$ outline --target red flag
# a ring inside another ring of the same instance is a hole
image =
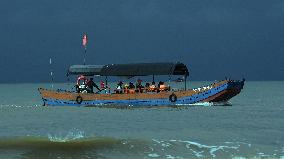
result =
[[[85,33],[82,40],[83,40],[83,44],[82,42],[83,46],[85,46],[86,48],[87,42],[87,35]]]

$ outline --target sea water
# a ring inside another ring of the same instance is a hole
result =
[[[132,108],[126,109],[83,107],[43,107],[40,95],[37,90],[38,87],[50,88],[51,84],[0,84],[0,158],[11,159],[58,158],[62,159],[67,158],[98,158],[107,159],[142,158],[151,159],[166,158],[170,159],[207,158],[241,159],[248,158],[271,158],[284,159],[284,82],[252,82],[248,81],[240,94],[229,101],[232,105],[218,106],[207,104],[192,105],[188,107],[168,108]],[[188,86],[197,87],[211,82],[189,82]],[[73,88],[68,84],[55,84],[53,88]]]

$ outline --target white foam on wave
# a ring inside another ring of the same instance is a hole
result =
[[[148,154],[149,157],[153,157],[154,158],[159,157],[161,156],[156,153],[151,153],[153,154]]]
[[[278,159],[284,159],[284,155],[280,156],[280,158]],[[282,151],[284,154],[284,148],[283,146]]]
[[[248,150],[253,152],[257,151],[256,153],[252,154],[251,153],[249,158],[256,159],[267,158],[280,159],[284,159],[283,155],[279,157],[276,153],[272,154],[268,154],[263,152],[261,152],[257,149],[251,149],[253,147],[250,143],[242,142],[225,142],[224,141],[222,145],[207,145],[201,144],[197,142],[180,140],[168,140],[164,141],[162,140],[152,139],[152,141],[154,141],[156,146],[160,146],[161,151],[165,153],[164,149],[167,149],[167,152],[169,152],[172,150],[181,149],[180,145],[181,146],[187,149],[192,153],[189,153],[197,158],[216,158],[221,157],[218,155],[221,155],[223,159],[226,155],[226,158],[239,159],[246,159],[247,157],[248,156],[243,156],[243,148],[244,149],[250,149],[252,150]],[[174,151],[173,151],[173,152],[174,153],[170,155],[174,155],[181,154]],[[162,155],[165,159],[165,154],[161,154]],[[282,150],[283,150],[284,153],[284,147]],[[175,158],[179,158],[177,157],[172,157]],[[245,154],[247,150],[245,150]],[[152,153],[154,153],[153,150]]]
[[[165,155],[166,157],[166,159],[184,159],[182,157],[176,156],[177,157],[170,155]]]
[[[58,134],[60,135],[54,135],[48,134],[48,136],[49,140],[55,142],[65,142],[75,140],[80,139],[85,137],[85,135],[84,131],[74,130],[73,131],[69,131],[67,134],[67,135]]]
[[[218,146],[211,146],[205,145],[195,142],[191,141],[175,140],[164,141],[155,139],[153,139],[151,140],[159,144],[160,146],[165,147],[169,147],[176,143],[184,143],[186,148],[190,150],[194,156],[198,157],[204,157],[209,154],[210,154],[211,157],[215,158],[216,156],[216,152],[218,151],[222,151],[224,152],[228,150],[228,149],[232,149],[235,150],[239,149],[240,145],[234,146],[228,146],[224,145]]]
[[[244,157],[240,156],[236,156],[231,159],[247,159]]]
[[[220,150],[224,151],[224,149],[237,149],[240,147],[238,146],[213,146],[203,145],[199,143],[190,141],[174,140],[169,140],[172,141],[176,141],[182,143],[186,143],[186,147],[190,149],[191,149],[192,152],[195,152],[196,157],[197,156],[201,156],[204,151],[199,151],[197,152],[192,149],[191,146],[191,145],[196,146],[200,148],[210,149],[209,150],[210,154],[212,157],[216,157],[215,152],[219,151]]]

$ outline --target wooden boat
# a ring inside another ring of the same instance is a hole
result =
[[[129,77],[140,76],[153,76],[153,81],[155,75],[167,75],[171,76],[176,75],[184,75],[184,88],[181,90],[171,88],[163,91],[158,90],[154,91],[144,90],[139,92],[135,91],[132,93],[127,92],[123,93],[107,92],[103,91],[100,93],[83,93],[74,91],[60,90],[50,90],[42,88],[38,88],[45,106],[102,106],[100,107],[109,106],[163,106],[184,105],[188,105],[201,102],[225,102],[240,93],[244,85],[245,80],[239,81],[225,79],[199,88],[191,89],[187,89],[186,79],[189,74],[187,67],[182,63],[139,63],[137,64],[122,64],[100,65],[74,65],[69,68],[68,73],[73,75],[100,76],[105,76],[106,81],[105,82],[107,86],[107,76],[125,76]]]

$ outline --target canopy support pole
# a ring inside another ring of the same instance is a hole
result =
[[[108,86],[108,76],[105,76],[105,89],[109,88]],[[109,93],[110,93],[110,89],[109,89]],[[106,89],[105,91],[107,91]]]
[[[187,75],[185,75],[184,78],[185,82],[184,80],[184,88],[186,92],[187,86]]]
[[[152,78],[152,82],[155,82],[155,78],[153,74]]]
[[[108,83],[108,79],[106,75],[105,78],[105,84],[107,88]]]
[[[169,86],[170,88],[171,82],[171,75],[169,75],[168,87]]]

